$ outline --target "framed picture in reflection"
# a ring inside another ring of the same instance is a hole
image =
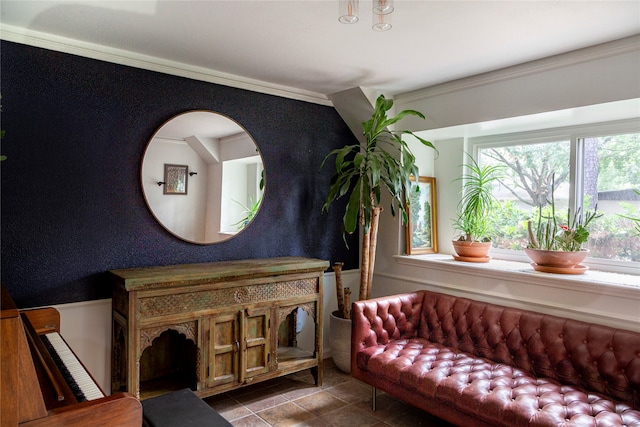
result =
[[[164,164],[164,182],[165,182],[163,194],[174,195],[187,195],[188,179],[188,165]]]

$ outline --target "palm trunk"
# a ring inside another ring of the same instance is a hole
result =
[[[341,262],[337,262],[333,264],[333,269],[335,273],[336,285],[336,291],[338,307],[338,312],[340,317],[346,318],[345,311],[345,303],[343,287],[341,272],[342,274],[342,266],[345,264]]]
[[[382,207],[374,207],[372,211],[371,221],[369,231],[363,235],[362,257],[361,270],[360,300],[370,299],[371,294],[372,280],[375,262],[379,217],[382,211]]]
[[[344,293],[344,319],[351,319],[351,302],[350,298],[351,292],[349,288],[345,288]]]
[[[363,300],[368,299],[367,293],[369,276],[370,264],[370,240],[371,228],[363,235],[362,251],[360,289],[359,296],[359,300]]]
[[[367,282],[367,300],[371,297],[372,282],[375,263],[376,252],[377,244],[377,237],[379,226],[379,218],[381,213],[383,209],[380,207],[374,207],[372,214],[370,233],[370,242],[369,259],[370,257],[369,266],[369,276]]]

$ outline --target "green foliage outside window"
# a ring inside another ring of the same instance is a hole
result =
[[[592,210],[598,202],[598,211],[606,214],[589,225],[590,237],[584,247],[590,249],[592,257],[616,260],[640,262],[640,198],[628,195],[634,191],[640,195],[640,132],[599,137],[584,138],[584,196],[583,211]],[[538,218],[539,210],[537,206],[541,203],[543,216],[550,216],[549,205],[551,192],[555,190],[557,200],[562,193],[561,203],[566,203],[570,188],[569,164],[570,142],[566,141],[515,145],[480,149],[480,159],[484,162],[507,165],[505,177],[499,184],[500,196],[492,214],[496,227],[494,247],[521,251],[527,244],[527,220]],[[566,205],[558,205],[556,214],[562,213],[558,219],[562,223],[568,224]],[[554,186],[551,179],[554,173],[557,178]]]

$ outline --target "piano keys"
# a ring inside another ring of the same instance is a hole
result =
[[[0,351],[0,421],[1,427],[72,426],[110,427],[114,426],[137,427],[142,426],[142,408],[140,402],[129,393],[119,393],[107,397],[59,333],[59,313],[53,308],[19,311],[3,284],[1,297],[0,326],[2,344]]]
[[[98,399],[104,397],[104,394],[60,335],[56,332],[52,332],[41,336],[46,348],[48,349],[66,381],[73,390],[74,395],[79,402],[84,401]]]

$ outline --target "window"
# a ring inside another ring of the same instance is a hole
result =
[[[527,243],[527,220],[537,218],[539,209],[548,210],[552,194],[555,200],[556,214],[565,221],[576,213],[581,214],[596,208],[603,216],[593,221],[589,226],[590,236],[585,247],[591,250],[590,259],[600,259],[606,264],[640,262],[640,238],[634,236],[634,222],[627,217],[640,218],[640,135],[638,123],[634,121],[551,130],[471,139],[474,152],[480,164],[499,164],[504,166],[504,178],[494,188],[494,194],[499,202],[494,217],[496,233],[494,245],[500,254],[523,250]]]

